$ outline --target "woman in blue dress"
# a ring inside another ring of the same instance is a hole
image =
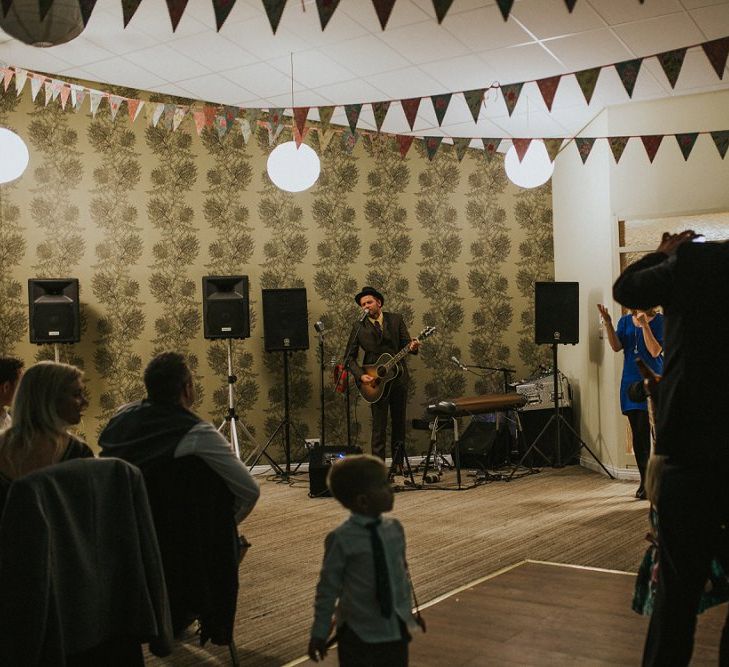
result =
[[[603,319],[610,346],[616,352],[623,350],[624,360],[620,391],[621,412],[629,419],[635,456],[640,475],[640,484],[635,496],[640,499],[646,499],[644,486],[645,474],[650,451],[650,428],[646,402],[632,401],[628,395],[628,386],[642,378],[635,360],[640,357],[656,374],[661,375],[663,370],[662,344],[663,340],[663,315],[654,310],[644,311],[634,310],[620,318],[616,328],[613,328],[611,315],[604,305],[598,303],[598,309]]]

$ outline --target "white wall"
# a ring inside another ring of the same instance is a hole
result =
[[[689,160],[685,161],[673,136],[664,138],[652,165],[648,159],[640,139],[631,139],[617,166],[606,141],[598,141],[584,166],[574,145],[567,146],[556,159],[553,181],[555,279],[580,281],[580,345],[560,347],[560,368],[571,379],[576,397],[576,407],[583,439],[609,468],[623,469],[628,460],[625,450],[625,422],[620,413],[618,390],[623,355],[611,352],[606,339],[601,341],[596,303],[608,304],[616,320],[621,310],[611,299],[611,286],[618,274],[617,239],[617,220],[644,217],[667,217],[709,211],[729,210],[729,155],[722,161],[709,135],[699,136]],[[729,129],[729,91],[655,101],[609,108],[584,132],[585,136],[610,136],[667,133]]]

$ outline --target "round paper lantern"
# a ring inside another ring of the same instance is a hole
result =
[[[293,140],[279,145],[270,153],[267,163],[267,172],[273,183],[280,189],[291,192],[301,192],[313,186],[320,174],[320,160],[315,151],[309,146],[302,143],[298,148]]]
[[[20,176],[25,170],[29,161],[29,151],[23,139],[15,133],[5,128],[0,128],[0,183],[6,183],[14,180]]]
[[[552,175],[554,168],[553,163],[550,159],[543,141],[535,140],[530,143],[528,150],[520,163],[516,150],[513,145],[506,153],[504,164],[506,173],[509,179],[516,185],[523,188],[535,188],[547,182]]]
[[[26,44],[38,47],[49,47],[62,44],[70,41],[79,35],[85,27],[83,21],[78,0],[55,0],[41,22],[40,15],[40,3],[36,0],[14,0],[4,17],[0,9],[0,26],[5,33]]]

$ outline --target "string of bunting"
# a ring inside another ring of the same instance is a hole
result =
[[[274,35],[278,28],[287,0],[261,0]],[[338,7],[340,0],[315,0],[322,30],[324,30]],[[218,32],[222,28],[237,0],[212,0]],[[395,4],[396,0],[371,0],[378,19],[383,30],[385,29]],[[188,4],[188,0],[166,0],[173,31],[175,31]],[[128,25],[143,0],[121,0],[124,28]],[[454,0],[432,0],[432,2],[438,23],[442,23]],[[84,25],[89,21],[97,0],[78,0]],[[515,0],[495,0],[505,21],[507,22]],[[40,9],[40,17],[43,21],[54,4],[54,0],[38,0]],[[0,5],[4,17],[15,0],[1,0]],[[571,14],[576,4],[577,0],[564,0],[567,9]],[[302,10],[305,11],[304,0],[301,0]],[[643,5],[645,0],[638,0]]]
[[[248,142],[256,127],[262,127],[268,131],[270,147],[274,145],[285,127],[289,124],[295,141],[300,145],[312,129],[319,135],[320,150],[325,150],[334,135],[340,135],[342,143],[347,151],[352,151],[361,135],[394,138],[395,146],[404,159],[416,138],[423,141],[428,160],[434,159],[443,141],[443,136],[392,135],[384,133],[358,130],[350,121],[350,128],[336,128],[329,125],[335,106],[319,107],[320,117],[318,126],[307,125],[308,107],[296,107],[289,118],[285,113],[285,108],[242,108],[235,106],[218,106],[201,103],[190,105],[145,101],[140,99],[126,97],[53,78],[27,70],[7,65],[0,68],[4,94],[9,94],[11,85],[15,80],[15,92],[18,97],[29,81],[33,102],[43,89],[45,106],[57,101],[64,111],[69,104],[75,112],[80,111],[84,102],[88,97],[90,113],[95,117],[103,100],[108,101],[111,119],[115,120],[123,104],[126,103],[130,122],[136,121],[143,108],[147,109],[148,122],[155,127],[159,124],[169,130],[176,131],[187,117],[191,116],[198,135],[206,128],[214,129],[221,138],[237,125],[244,141]],[[482,141],[485,159],[493,158],[503,142],[511,142],[521,162],[532,141],[542,141],[552,162],[564,146],[564,142],[574,142],[583,163],[587,161],[596,141],[603,140],[608,142],[616,163],[618,163],[630,139],[640,139],[652,164],[665,136],[673,136],[687,161],[699,136],[709,134],[723,160],[729,148],[729,130],[720,130],[669,134],[629,135],[622,136],[521,138],[509,137],[450,137],[457,158],[460,162],[473,141]]]

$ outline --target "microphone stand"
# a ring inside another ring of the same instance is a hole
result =
[[[479,365],[471,365],[468,367],[484,370],[503,373],[503,381],[504,393],[508,393],[508,389],[510,377],[510,374],[515,373],[517,370],[505,367],[494,367]]]
[[[357,338],[363,324],[369,313],[365,312],[359,319],[357,328],[348,341],[343,361],[342,367],[335,383],[335,388],[339,386],[342,377],[345,372],[350,372],[348,366],[352,352],[353,345]],[[346,388],[346,412],[347,434],[347,446],[352,447],[351,432],[350,396],[349,380],[347,381]]]
[[[319,321],[314,326],[319,339],[319,343],[320,381],[320,417],[321,421],[320,428],[320,444],[323,449],[325,443],[325,393],[324,376],[325,368],[324,329]]]

